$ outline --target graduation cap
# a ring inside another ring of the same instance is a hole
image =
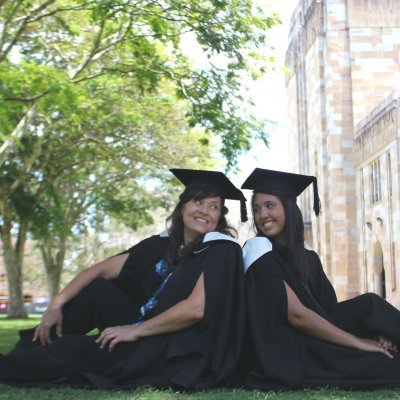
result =
[[[255,168],[253,172],[249,175],[241,187],[243,189],[250,189],[256,192],[268,194],[278,191],[285,194],[289,197],[295,198],[301,194],[310,184],[313,184],[313,192],[314,196],[313,207],[316,216],[318,216],[320,212],[320,201],[318,193],[317,180],[316,176],[311,176],[264,169],[259,168]]]
[[[223,172],[216,171],[185,169],[170,169],[171,172],[185,185],[187,189],[194,189],[203,190],[219,196],[223,199],[239,200],[241,205],[241,218],[242,222],[247,221],[246,199],[241,190],[237,188],[227,177]]]

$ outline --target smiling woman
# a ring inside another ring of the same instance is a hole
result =
[[[216,229],[218,221],[221,215],[222,205],[220,196],[214,196],[201,199],[197,197],[184,204],[182,212],[184,227],[184,243],[189,243],[194,241],[199,237],[210,231],[214,231]]]
[[[244,331],[244,305],[242,256],[240,245],[232,235],[233,229],[227,224],[225,198],[240,200],[244,212],[244,196],[222,172],[174,169],[171,170],[186,187],[168,221],[168,231],[148,238],[126,251],[81,272],[54,298],[37,327],[20,332],[20,341],[8,355],[0,356],[0,381],[18,385],[41,386],[77,386],[115,388],[149,385],[193,390],[219,385],[226,381],[236,365],[241,348]],[[85,335],[95,327],[101,334],[94,336]]]
[[[284,233],[285,221],[285,214],[282,202],[280,200],[277,196],[260,193],[255,193],[253,200],[253,208],[254,222],[262,234],[267,237],[273,239],[282,244],[286,244]]]

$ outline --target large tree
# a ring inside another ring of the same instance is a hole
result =
[[[10,316],[24,316],[24,309],[22,287],[23,276],[22,271],[24,248],[30,226],[30,216],[34,213],[37,201],[49,187],[59,174],[58,163],[52,165],[48,162],[52,155],[48,140],[49,134],[49,125],[57,131],[57,126],[63,124],[63,115],[60,110],[72,114],[72,110],[77,107],[79,96],[67,79],[63,79],[63,73],[48,67],[23,64],[10,68],[0,63],[0,73],[3,79],[1,96],[9,101],[4,101],[4,107],[0,107],[0,115],[4,126],[9,126],[24,111],[24,104],[20,100],[28,87],[30,93],[41,92],[52,92],[53,96],[43,97],[42,101],[34,106],[39,111],[30,116],[29,133],[16,142],[5,161],[0,170],[0,234],[3,246],[4,260],[9,286],[10,305],[9,312]],[[65,143],[65,134],[56,138],[58,143]],[[74,131],[75,141],[83,140]],[[16,95],[19,101],[12,101]]]

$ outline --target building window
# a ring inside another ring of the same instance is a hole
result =
[[[363,255],[364,274],[364,292],[368,292],[369,291],[368,286],[368,272],[367,259],[368,255],[366,250],[364,250]]]
[[[363,170],[361,169],[359,174],[360,180],[360,193],[361,205],[361,209],[363,210],[365,206],[365,200],[364,185],[364,181]]]
[[[389,151],[387,154],[387,164],[388,182],[388,190],[389,196],[392,196],[392,173],[391,156]]]
[[[392,290],[395,291],[396,289],[396,267],[395,248],[395,244],[393,241],[391,244],[391,253],[392,278]]]
[[[380,166],[380,160],[376,160],[378,161],[373,162],[370,167],[371,173],[370,175],[371,179],[371,204],[373,204],[380,201],[381,199],[381,187]]]

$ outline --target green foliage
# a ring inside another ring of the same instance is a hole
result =
[[[200,71],[193,82],[184,89],[185,95],[190,97],[193,101],[192,109],[187,113],[189,119],[189,123],[193,126],[199,123],[209,131],[217,133],[221,140],[221,152],[227,161],[227,169],[237,168],[236,159],[237,155],[247,151],[251,148],[251,139],[260,139],[267,145],[268,129],[269,121],[257,120],[250,112],[249,107],[244,107],[243,102],[243,97],[240,91],[239,78],[235,72],[223,72],[216,70]],[[237,93],[235,98],[231,98],[230,94],[231,90]]]
[[[206,0],[195,2],[188,0],[170,0],[166,3],[119,0],[51,0],[38,5],[36,1],[16,0],[12,2],[4,2],[0,11],[0,61],[13,71],[14,76],[12,82],[18,83],[12,63],[22,64],[23,60],[37,66],[26,77],[24,94],[15,88],[12,102],[19,101],[24,105],[20,113],[31,103],[45,95],[49,100],[47,105],[56,106],[60,101],[55,92],[68,89],[67,80],[74,82],[87,81],[102,76],[123,76],[125,80],[133,82],[139,91],[157,90],[166,78],[174,83],[173,89],[190,101],[191,109],[188,113],[191,124],[203,126],[220,139],[222,155],[227,158],[227,168],[234,167],[238,155],[249,148],[250,138],[258,136],[267,137],[264,126],[245,114],[236,115],[243,101],[238,90],[244,73],[254,77],[260,75],[267,65],[267,61],[257,48],[266,45],[266,33],[269,28],[281,22],[276,15],[267,16],[250,0]],[[181,46],[181,36],[191,32],[210,60],[210,66],[205,70],[195,71],[188,61]],[[2,135],[10,134],[20,117],[14,116],[9,121]],[[223,56],[226,61],[224,66],[216,68],[213,62],[215,55]],[[45,67],[52,67],[46,87],[41,77],[46,75]],[[61,72],[57,85],[56,71]],[[209,88],[212,93],[203,97]]]

